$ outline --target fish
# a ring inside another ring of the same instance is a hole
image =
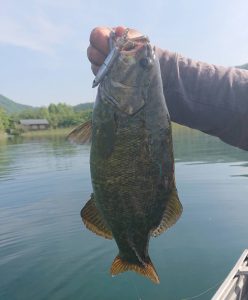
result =
[[[136,40],[127,38],[124,46],[120,47],[119,55],[114,63],[99,85],[91,119],[73,130],[68,136],[69,140],[80,143],[91,142],[90,159],[90,167],[93,192],[81,212],[82,221],[88,229],[98,235],[108,239],[114,239],[118,247],[119,251],[111,266],[110,273],[114,275],[128,271],[133,271],[148,278],[157,285],[160,281],[158,274],[150,258],[148,251],[150,238],[158,236],[172,226],[180,217],[183,209],[179,199],[175,182],[173,148],[171,122],[164,95],[159,61],[155,49],[151,44],[148,37]]]

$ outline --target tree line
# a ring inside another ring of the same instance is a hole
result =
[[[43,107],[39,108],[25,110],[21,112],[17,113],[9,114],[6,113],[3,108],[0,108],[0,131],[4,131],[8,132],[12,129],[16,129],[16,124],[22,119],[47,119],[49,123],[51,128],[64,128],[74,126],[90,119],[92,111],[92,109],[74,110],[73,107],[64,103],[57,104],[51,104],[47,107]]]

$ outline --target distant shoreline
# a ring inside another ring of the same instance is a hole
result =
[[[64,128],[50,129],[46,130],[30,131],[25,132],[20,135],[24,137],[35,136],[43,136],[60,135],[65,135],[69,134],[69,132],[75,127],[67,127],[69,128]]]
[[[74,127],[70,127],[66,128],[62,128],[43,130],[31,131],[24,132],[19,136],[26,137],[43,137],[55,135],[62,135],[66,136]],[[12,135],[8,135],[7,133],[0,132],[0,140],[6,139],[10,137],[12,137]]]
[[[0,140],[5,139],[9,136],[5,133],[1,132],[0,132]]]
[[[20,136],[25,137],[43,137],[57,135],[65,136],[69,134],[71,130],[77,126],[73,126],[75,127],[60,128],[54,129],[41,130],[33,131],[29,131],[21,133]],[[198,132],[187,127],[180,125],[176,123],[172,122],[172,132],[181,132],[179,131],[185,132],[185,130],[189,130],[192,134]],[[8,138],[12,136],[7,134],[8,133],[0,132],[0,140],[3,140]]]

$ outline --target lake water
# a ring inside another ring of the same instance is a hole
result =
[[[148,280],[131,272],[112,278],[109,274],[109,269],[113,260],[117,253],[117,247],[113,241],[106,240],[91,233],[82,224],[79,212],[92,191],[89,170],[89,146],[78,146],[69,144],[63,137],[39,138],[0,141],[0,300],[38,300],[42,299],[60,300],[64,299],[107,300],[116,299],[141,300],[181,300],[198,295],[209,289],[209,291],[194,299],[210,299],[218,286],[228,273],[244,249],[248,247],[248,198],[248,152],[226,145],[217,139],[188,129],[181,129],[174,130],[174,143],[176,162],[176,178],[180,199],[184,207],[184,212],[177,224],[167,232],[150,242],[150,255],[160,277],[161,285],[155,285]]]

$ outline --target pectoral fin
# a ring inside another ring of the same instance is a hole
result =
[[[177,221],[180,217],[182,213],[183,209],[182,205],[178,197],[177,191],[175,187],[169,196],[169,199],[167,204],[159,226],[153,230],[151,234],[155,237],[159,235],[176,223]]]
[[[81,211],[81,215],[83,222],[87,228],[96,234],[103,237],[107,239],[111,239],[113,238],[112,233],[96,206],[95,203],[94,199],[93,194],[92,194],[90,199],[85,205]]]
[[[72,142],[79,144],[91,143],[92,131],[92,121],[90,120],[80,125],[75,128],[68,134],[67,139]]]

